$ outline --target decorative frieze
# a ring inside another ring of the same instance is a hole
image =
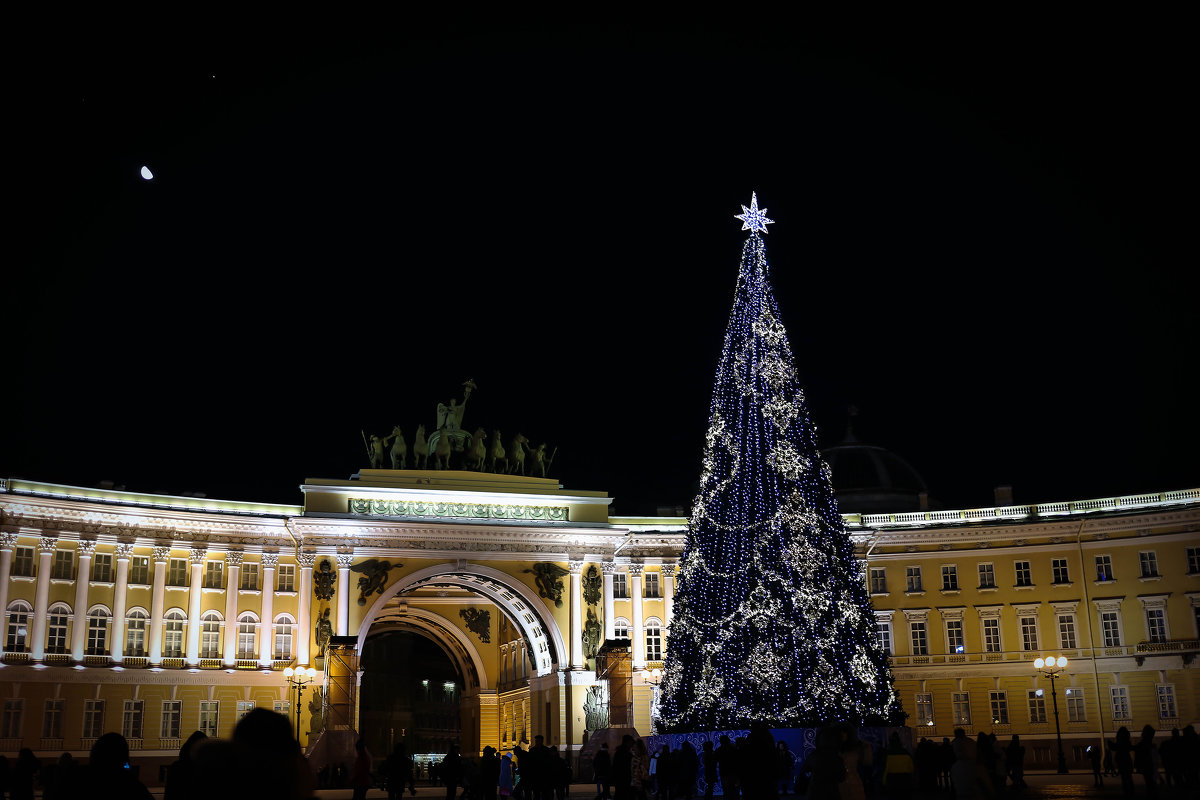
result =
[[[434,502],[418,500],[395,500],[351,498],[348,502],[350,513],[358,515],[391,517],[508,520],[543,522],[569,522],[569,506],[533,506],[469,503]]]

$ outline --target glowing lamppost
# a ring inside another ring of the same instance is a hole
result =
[[[1064,774],[1068,773],[1061,734],[1060,724],[1055,685],[1055,679],[1065,671],[1068,663],[1066,657],[1058,657],[1050,656],[1044,659],[1040,658],[1034,660],[1033,664],[1036,670],[1050,678],[1052,691],[1052,698],[1056,729],[1056,734],[1058,746],[1058,774]]]
[[[305,668],[301,667],[294,669],[289,666],[283,672],[285,678],[295,692],[296,698],[295,706],[296,726],[296,739],[299,743],[301,707],[302,694],[306,686],[315,680],[316,670],[312,667]]]

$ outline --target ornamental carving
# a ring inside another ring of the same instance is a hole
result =
[[[589,566],[582,579],[582,590],[584,602],[590,605],[595,605],[599,603],[602,595],[602,586],[603,580],[595,564]]]
[[[486,609],[481,610],[472,607],[460,610],[459,614],[466,624],[468,630],[477,635],[484,644],[490,644],[490,611]]]
[[[532,568],[522,572],[535,574],[535,582],[538,588],[540,596],[553,601],[556,607],[562,607],[562,597],[564,589],[561,578],[569,573],[569,570],[555,564],[547,562],[535,563]]]
[[[329,601],[335,592],[334,583],[337,574],[333,571],[331,560],[325,557],[320,563],[319,567],[313,574],[314,595],[318,600]]]
[[[385,588],[389,571],[394,567],[402,567],[400,563],[392,564],[389,560],[370,559],[350,567],[351,571],[359,573],[358,587],[360,591],[360,596],[357,602],[360,606],[366,606],[367,598],[373,594],[382,594]]]
[[[230,551],[226,553],[226,564],[230,567],[239,567],[243,563],[244,555],[244,551]]]
[[[277,568],[279,561],[279,555],[276,553],[263,553],[260,560],[263,569],[273,569]]]
[[[371,516],[438,518],[518,520],[525,521],[569,522],[569,508],[565,506],[532,506],[435,502],[416,500],[395,500],[350,498],[349,503],[349,513]]]
[[[582,633],[582,637],[585,657],[590,659],[595,658],[601,642],[602,636],[602,626],[594,610],[589,607],[587,611],[587,620],[584,624]]]

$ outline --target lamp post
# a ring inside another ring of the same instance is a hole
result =
[[[1068,772],[1063,746],[1055,685],[1055,679],[1065,671],[1068,663],[1066,657],[1059,657],[1049,656],[1044,659],[1039,657],[1033,663],[1035,669],[1042,674],[1047,676],[1051,679],[1052,699],[1055,721],[1058,750],[1058,774],[1067,774]]]
[[[299,744],[301,705],[302,694],[307,685],[315,680],[316,670],[312,667],[305,668],[301,667],[294,669],[290,666],[285,668],[283,673],[286,680],[294,691],[296,696],[295,709],[296,723],[296,739]]]
[[[654,687],[652,691],[651,712],[651,731],[652,735],[657,732],[657,712],[660,699],[660,685],[663,673],[660,668],[656,668],[645,674],[645,680]]]

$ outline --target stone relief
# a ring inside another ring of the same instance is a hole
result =
[[[319,568],[313,573],[314,596],[319,600],[329,601],[335,592],[334,585],[336,574],[332,569],[332,565],[329,559],[325,558],[320,563]]]
[[[588,732],[609,728],[609,716],[607,688],[603,683],[588,687],[584,700],[585,722],[585,728]]]
[[[310,736],[320,733],[325,728],[324,713],[324,699],[321,687],[313,687],[313,695],[308,704],[308,709],[310,713],[310,721],[309,730]]]
[[[569,570],[556,564],[545,562],[538,562],[530,569],[522,570],[535,575],[535,581],[541,597],[554,601],[556,607],[562,607],[562,597],[564,589],[561,578],[569,573]]]
[[[481,610],[472,607],[460,610],[459,614],[466,624],[468,629],[479,637],[482,643],[489,644],[491,640],[490,635],[490,611],[486,609]]]
[[[393,565],[389,560],[369,559],[350,567],[351,571],[359,573],[361,576],[358,581],[358,586],[360,593],[357,603],[361,606],[365,606],[369,596],[373,594],[382,594],[385,588],[390,568],[403,566],[399,562]]]
[[[583,641],[585,658],[591,659],[595,658],[601,642],[602,636],[602,626],[594,610],[589,607],[587,611],[587,620],[583,627],[582,637]]]
[[[602,578],[597,568],[593,563],[582,577],[582,589],[584,602],[590,605],[595,605],[599,603],[602,595]]]
[[[330,620],[331,608],[326,608],[323,613],[319,616],[315,625],[315,639],[318,646],[317,658],[323,658],[328,644],[333,634],[333,626]]]

